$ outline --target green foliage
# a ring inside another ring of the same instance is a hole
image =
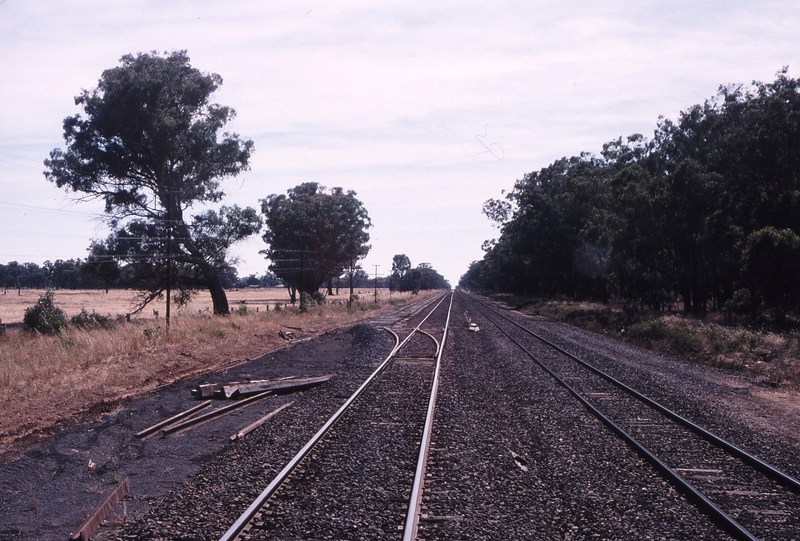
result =
[[[24,329],[31,330],[42,334],[51,335],[56,335],[64,331],[68,328],[68,324],[67,319],[62,309],[54,305],[54,299],[55,295],[52,291],[48,291],[40,297],[34,306],[26,308],[23,319]]]
[[[772,307],[776,321],[784,322],[788,306],[795,306],[800,297],[800,238],[790,229],[779,230],[771,227],[766,227],[755,232],[748,236],[745,248],[742,254],[743,269],[746,277],[756,293],[752,303],[757,306],[761,299]]]
[[[222,82],[220,75],[203,73],[191,66],[185,50],[169,54],[143,53],[122,56],[120,66],[104,71],[95,90],[84,90],[75,100],[85,113],[66,118],[63,123],[67,150],[54,149],[46,163],[46,179],[87,199],[103,199],[113,234],[104,242],[94,242],[85,272],[104,283],[122,281],[127,286],[145,288],[150,294],[143,299],[144,304],[160,296],[166,287],[166,254],[170,251],[175,265],[174,284],[209,289],[216,314],[228,313],[228,304],[221,278],[230,268],[225,253],[231,244],[260,230],[261,222],[255,210],[230,207],[189,217],[183,215],[197,203],[217,203],[224,197],[219,181],[247,170],[253,143],[234,134],[220,133],[235,114],[235,110],[209,101]],[[118,268],[117,261],[128,263],[127,269]]]
[[[666,327],[661,321],[642,321],[632,325],[627,329],[626,336],[631,339],[651,343],[654,341],[664,339],[668,333]]]
[[[318,290],[321,285],[342,274],[346,268],[355,274],[358,260],[364,257],[370,250],[368,228],[372,226],[367,211],[354,192],[337,187],[328,191],[317,183],[309,182],[288,190],[287,195],[272,194],[261,201],[266,228],[262,238],[269,248],[261,252],[271,261],[270,270],[286,284],[310,294]]]
[[[84,329],[95,329],[99,328],[108,329],[113,327],[113,321],[110,317],[95,313],[89,313],[86,309],[82,309],[79,313],[71,317],[70,322],[73,326]]]
[[[238,315],[242,316],[246,316],[248,313],[248,308],[246,304],[242,303],[238,306],[237,311]]]
[[[658,320],[651,320],[636,323],[630,326],[625,334],[626,338],[645,347],[659,349],[679,354],[690,354],[699,352],[702,346],[701,339],[689,329],[684,327],[671,327]]]
[[[400,291],[411,291],[416,294],[421,290],[440,289],[450,289],[450,285],[448,281],[432,267],[431,263],[422,263],[412,269],[410,259],[404,254],[398,254],[393,257],[392,272],[389,283],[390,289]]]
[[[472,263],[460,282],[463,287],[539,297],[605,301],[612,299],[657,310],[669,310],[679,303],[684,311],[698,314],[721,309],[758,316],[769,310],[775,320],[782,323],[788,313],[800,314],[799,248],[800,218],[800,81],[788,77],[784,68],[772,83],[754,83],[753,87],[724,86],[714,98],[681,112],[677,120],[660,119],[651,141],[638,134],[605,143],[599,157],[586,153],[559,160],[518,180],[504,201],[488,200],[483,211],[501,230],[499,238],[484,242],[484,259]]]
[[[103,283],[84,272],[85,262],[77,259],[62,260],[58,259],[54,261],[46,260],[42,266],[32,263],[25,263],[21,264],[15,261],[0,265],[0,287],[41,288],[70,289],[87,289],[100,287]]]

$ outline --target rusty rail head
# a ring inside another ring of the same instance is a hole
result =
[[[130,481],[127,477],[123,482],[118,485],[105,499],[70,538],[71,541],[88,541],[94,532],[110,513],[115,505],[121,500],[128,491],[130,487]]]

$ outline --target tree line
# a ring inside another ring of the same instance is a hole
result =
[[[450,284],[443,276],[434,269],[430,263],[421,263],[416,267],[412,268],[411,262],[408,256],[404,254],[398,254],[393,257],[392,269],[391,274],[388,278],[388,286],[391,290],[398,291],[406,291],[419,292],[420,290],[443,289],[450,289]]]
[[[784,67],[773,82],[721,86],[715,96],[680,113],[676,121],[660,117],[652,140],[637,134],[605,143],[599,156],[587,153],[559,160],[518,180],[505,199],[487,200],[482,210],[501,229],[499,238],[484,242],[484,259],[472,263],[459,282],[464,287],[537,296],[619,301],[661,310],[676,306],[695,314],[721,310],[755,316],[769,315],[780,323],[800,309],[800,81],[789,77]]]
[[[28,289],[99,289],[107,287],[123,287],[132,277],[126,279],[126,275],[133,274],[134,270],[122,265],[119,270],[121,277],[119,281],[109,284],[102,282],[94,277],[86,260],[77,258],[65,260],[45,261],[42,266],[31,262],[21,263],[14,261],[4,264],[0,263],[0,287],[5,290],[21,288]],[[260,276],[254,274],[244,277],[239,277],[236,269],[232,268],[230,272],[222,276],[222,282],[225,288],[244,288],[252,286],[265,287],[272,287],[283,286],[283,282],[272,272],[267,271]]]
[[[90,289],[102,287],[102,284],[86,273],[81,272],[81,268],[84,262],[79,259],[59,260],[52,262],[46,260],[42,266],[35,263],[20,263],[16,261],[12,261],[7,264],[0,264],[0,285],[4,290],[19,288],[48,289]]]

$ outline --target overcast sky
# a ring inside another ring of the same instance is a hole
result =
[[[122,55],[135,52],[187,50],[194,68],[220,74],[224,82],[213,101],[236,108],[238,115],[229,128],[256,143],[250,170],[225,182],[227,204],[258,206],[258,200],[308,181],[355,190],[372,217],[371,249],[363,268],[384,275],[390,270],[393,254],[406,253],[414,265],[428,261],[455,285],[471,261],[482,258],[481,243],[499,234],[481,213],[482,202],[512,188],[515,180],[564,156],[600,151],[604,142],[637,132],[651,137],[659,115],[675,119],[681,110],[714,96],[720,84],[771,81],[785,64],[794,78],[800,66],[800,1],[524,1],[516,2],[316,1],[192,1],[0,0],[0,263],[84,258],[91,238],[105,238],[109,232],[96,217],[103,207],[97,203],[76,203],[44,178],[42,162],[53,148],[64,147],[62,120],[79,112],[73,100],[83,89],[94,89],[103,70],[117,66]],[[267,264],[258,251],[266,247],[258,236],[235,247],[240,275],[263,274]]]

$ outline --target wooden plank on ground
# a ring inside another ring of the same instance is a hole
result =
[[[196,398],[234,398],[253,394],[267,390],[272,390],[276,392],[287,392],[304,389],[324,382],[331,378],[330,374],[316,377],[305,377],[293,376],[276,379],[264,380],[239,381],[220,383],[207,383],[198,385],[191,389],[192,396]]]
[[[318,385],[328,381],[332,375],[325,375],[316,377],[305,377],[287,378],[279,380],[258,380],[245,383],[240,383],[228,385],[224,385],[222,390],[226,398],[234,398],[250,395],[269,390],[278,393],[284,393],[292,391],[298,391]]]

